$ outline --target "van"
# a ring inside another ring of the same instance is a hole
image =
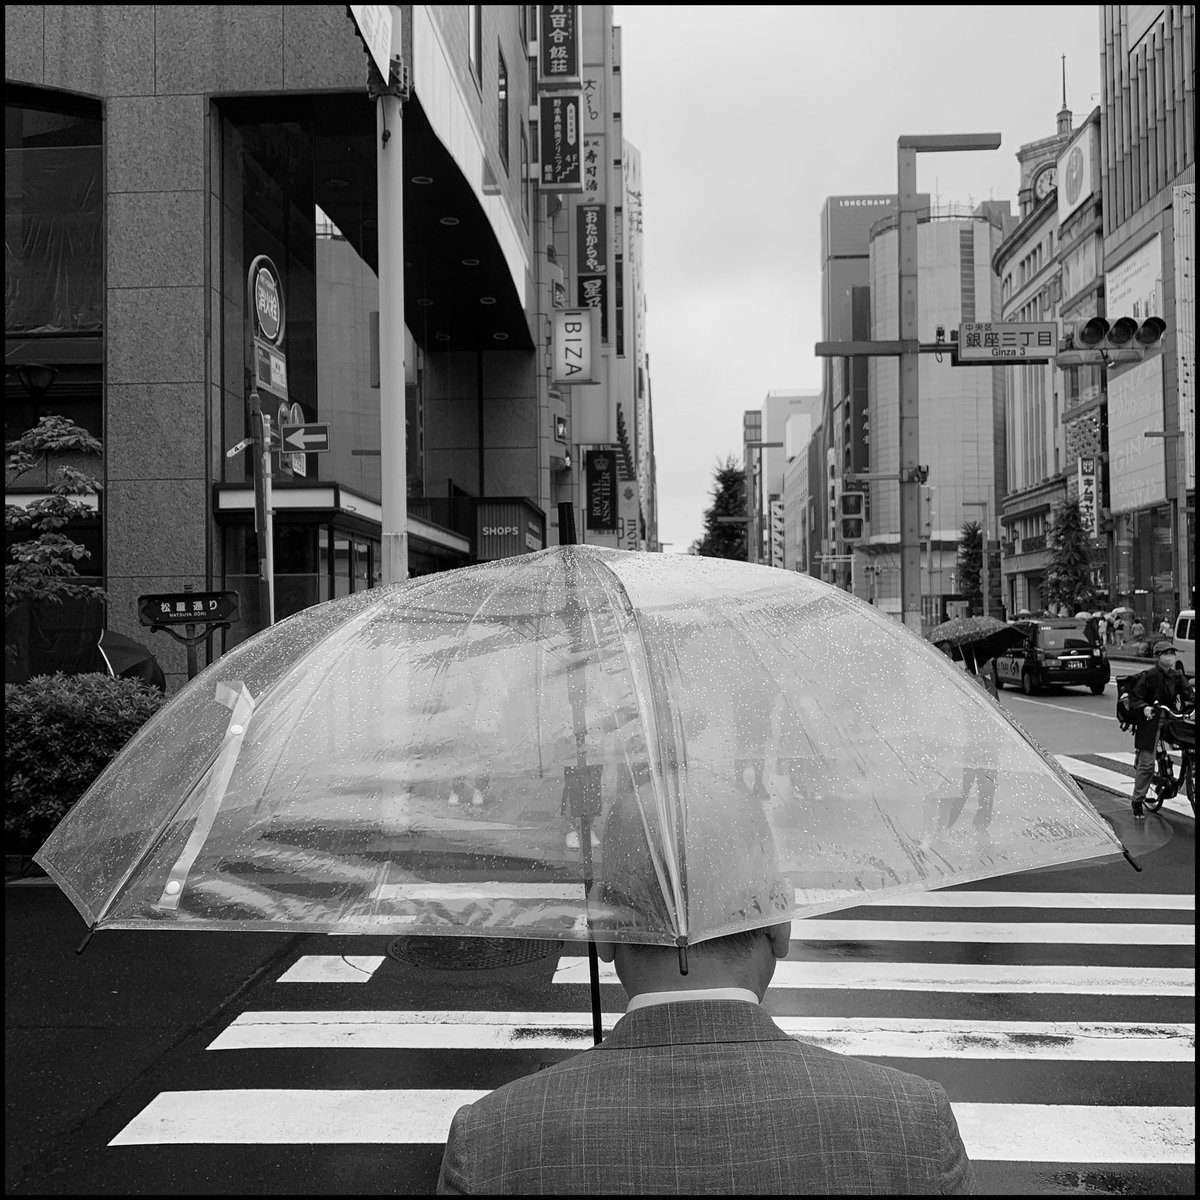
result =
[[[1195,611],[1190,609],[1181,611],[1175,622],[1173,640],[1176,647],[1178,660],[1189,677],[1195,677]]]

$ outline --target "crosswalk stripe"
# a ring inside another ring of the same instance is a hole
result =
[[[877,1018],[807,1018],[773,1017],[787,1034],[836,1052],[871,1057],[1149,1062],[1194,1062],[1195,1026],[1190,1024],[1023,1022]],[[589,1012],[337,1011],[258,1011],[242,1013],[207,1047],[211,1050],[347,1049],[492,1050],[584,1050],[593,1043],[592,1018]],[[607,1013],[601,1017],[606,1034],[621,1014]]]
[[[773,993],[791,989],[827,989],[928,991],[932,992],[1043,993],[1169,997],[1195,996],[1193,968],[1113,968],[1089,966],[1033,966],[1022,964],[978,964],[878,962],[800,962],[787,960],[777,963],[771,987]],[[590,981],[586,957],[561,958],[552,980],[556,984],[586,984]],[[613,964],[600,962],[599,979],[601,984],[619,984]]]
[[[895,941],[944,942],[1125,945],[1193,945],[1195,938],[1194,926],[1182,924],[1115,923],[1097,924],[1058,922],[1002,923],[998,922],[821,920],[809,919],[792,923],[793,941]]]
[[[437,1144],[445,1142],[455,1110],[487,1094],[477,1090],[401,1089],[276,1089],[258,1088],[159,1093],[108,1145],[255,1144]],[[1069,1152],[1069,1161],[1095,1163],[1188,1163],[1194,1159],[1195,1110],[1181,1107],[951,1103],[968,1153],[974,1160],[1058,1162]]]
[[[1125,794],[1131,791],[1132,777],[1070,756],[1056,755],[1058,761],[1068,773],[1074,776],[1080,776],[1089,781]]]
[[[367,983],[385,960],[384,955],[372,956],[305,955],[279,977],[278,983]]]

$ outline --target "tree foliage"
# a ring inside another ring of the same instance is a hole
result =
[[[5,503],[5,533],[10,544],[5,563],[5,617],[23,603],[44,601],[59,602],[65,598],[104,598],[100,588],[75,582],[79,575],[76,564],[89,555],[85,548],[60,531],[71,521],[82,519],[94,520],[98,513],[83,498],[97,495],[103,486],[95,477],[73,465],[63,463],[49,473],[48,494],[26,506]],[[71,455],[100,456],[102,444],[83,428],[59,415],[47,415],[18,438],[6,444],[6,488],[37,468],[47,466],[52,456]]]
[[[965,521],[961,528],[958,548],[956,569],[958,580],[958,592],[967,599],[973,611],[982,611],[982,586],[981,582],[983,555],[983,543],[981,525],[974,521]]]
[[[713,502],[704,515],[705,533],[689,550],[701,556],[746,560],[746,527],[744,523],[723,524],[718,521],[719,517],[729,516],[742,518],[746,517],[745,475],[742,467],[731,455],[722,464],[719,460],[714,469],[714,482],[710,494]]]
[[[1052,526],[1049,540],[1050,560],[1046,575],[1046,595],[1050,603],[1065,605],[1071,613],[1081,609],[1091,609],[1096,599],[1091,567],[1091,542],[1084,527],[1078,501],[1070,501],[1061,508]]]

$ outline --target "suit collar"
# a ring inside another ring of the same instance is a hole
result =
[[[626,1049],[642,1047],[713,1043],[787,1041],[793,1040],[771,1020],[761,1007],[735,999],[731,1000],[703,1000],[655,1005],[638,1009],[623,1016],[597,1049]]]

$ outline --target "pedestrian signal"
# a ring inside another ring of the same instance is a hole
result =
[[[845,543],[852,544],[864,541],[867,535],[865,504],[865,494],[861,492],[844,490],[839,494],[838,507],[839,531],[841,540]]]

